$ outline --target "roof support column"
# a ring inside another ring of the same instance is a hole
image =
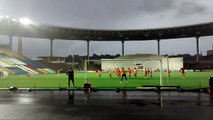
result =
[[[160,39],[157,39],[158,52],[158,55],[160,55]]]
[[[87,41],[87,59],[89,62],[89,42],[91,41]]]
[[[13,39],[11,35],[9,35],[9,45],[11,52],[12,50],[12,39]]]
[[[196,62],[199,63],[199,36],[197,36],[196,39],[196,51],[197,53],[196,58]]]
[[[52,61],[53,53],[53,39],[50,39],[50,56],[48,61]]]
[[[20,36],[18,36],[18,53],[19,55],[23,55],[22,52],[22,37]]]
[[[126,41],[121,41],[122,45],[122,56],[124,56],[124,42]]]

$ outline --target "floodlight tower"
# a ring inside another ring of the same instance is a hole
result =
[[[20,17],[19,22],[24,25],[28,25],[34,23],[28,18],[21,18]]]

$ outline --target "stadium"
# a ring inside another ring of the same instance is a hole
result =
[[[184,78],[186,83],[182,82],[182,77],[180,74],[180,69],[184,68],[183,57],[178,57],[160,56],[160,41],[176,38],[183,38],[194,37],[196,41],[197,56],[193,64],[197,66],[202,63],[199,58],[199,37],[208,36],[212,35],[213,23],[205,23],[192,25],[163,28],[135,30],[101,30],[89,29],[71,28],[47,25],[30,24],[26,27],[24,22],[15,21],[14,19],[5,18],[1,17],[0,28],[0,33],[9,37],[9,44],[6,49],[1,48],[1,79],[1,88],[6,88],[9,86],[15,86],[19,88],[41,88],[67,88],[66,77],[63,73],[59,75],[58,69],[53,64],[51,68],[42,64],[37,61],[34,61],[22,56],[22,37],[41,38],[46,38],[50,39],[50,55],[47,60],[53,62],[52,50],[53,51],[52,43],[54,39],[65,40],[82,40],[87,42],[87,54],[84,59],[83,69],[79,70],[76,70],[76,78],[78,89],[85,89],[85,82],[91,84],[93,89],[98,88],[107,88],[111,89],[130,88],[134,90],[144,85],[157,86],[178,86],[182,88],[195,89],[208,88],[208,80],[212,73],[211,71],[213,68],[208,68],[208,71],[199,73],[190,71],[190,69],[186,70],[187,76]],[[122,56],[114,59],[106,59],[92,60],[89,55],[90,41],[120,41],[122,45]],[[129,41],[147,41],[149,40],[154,40],[158,41],[157,50],[158,55],[144,54],[124,55],[124,42]],[[123,68],[127,69],[128,68],[139,70],[141,75],[140,82],[135,82],[138,78],[127,78],[132,79],[133,83],[125,86],[119,84],[120,78],[115,77],[112,79],[116,79],[117,83],[105,82],[108,78],[110,82],[107,71],[110,67],[113,70],[117,68]],[[13,36],[18,36],[18,54],[10,51],[12,44]],[[144,77],[142,74],[145,68],[152,68],[154,72],[153,74],[154,78],[149,78],[146,76],[143,82]],[[22,77],[23,82],[17,83],[6,80],[8,79],[20,79],[16,76],[26,76],[30,74],[30,78],[26,77]],[[45,81],[50,81],[42,85],[38,82],[29,82],[28,79],[39,79],[45,79]],[[101,83],[96,73],[90,71],[95,71],[101,69],[103,72]],[[71,66],[76,67],[72,64],[64,68],[63,67],[63,72]],[[171,76],[167,77],[167,70],[172,72]],[[57,78],[56,82],[50,83],[53,77]],[[198,79],[195,77],[198,73],[202,78]],[[144,82],[147,79],[153,79],[152,82]],[[99,66],[94,67],[95,63],[99,63]],[[198,80],[195,82],[189,82],[194,79]],[[212,66],[212,63],[208,64]]]
[[[213,57],[212,50],[208,51],[208,56],[203,56],[199,55],[200,37],[213,36],[213,22],[172,27],[145,29],[123,29],[119,30],[107,29],[87,29],[68,27],[55,26],[51,25],[34,23],[27,19],[14,19],[4,16],[0,16],[0,34],[9,37],[9,45],[0,45],[0,93],[1,97],[0,102],[0,109],[1,113],[0,118],[5,119],[50,119],[54,120],[61,119],[89,119],[87,120],[106,119],[115,120],[120,119],[124,120],[129,119],[162,119],[166,120],[175,119],[192,119],[193,115],[193,120],[200,119],[211,119],[213,89]],[[171,42],[174,39],[193,38],[195,39],[196,56],[191,56],[179,55],[175,56],[165,55],[161,55],[161,42],[166,40]],[[40,56],[38,61],[23,56],[23,43],[22,39],[26,37],[29,38],[38,38],[50,40],[50,56]],[[80,41],[86,42],[86,56],[75,55],[66,57],[57,56],[53,56],[53,40]],[[104,42],[102,41],[112,42],[117,41],[121,43],[121,55],[109,56],[111,55],[94,55],[90,56],[90,41]],[[149,41],[156,40],[157,44],[157,54],[146,54],[148,53],[138,54],[125,54],[125,42],[144,41]],[[14,52],[12,48],[13,47],[14,37],[18,38],[18,52]],[[74,79],[70,86],[70,76],[68,76],[70,71],[74,74]],[[74,70],[68,70],[72,67]]]

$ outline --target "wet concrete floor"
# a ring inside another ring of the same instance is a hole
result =
[[[210,97],[209,94],[198,92],[162,92],[162,93],[138,91],[123,91],[119,92],[111,91],[87,92],[81,91],[40,91],[28,92],[25,90],[19,90],[15,92],[5,91],[0,91],[0,120],[69,120],[134,120],[138,119],[151,120],[194,120],[213,120],[213,98]]]

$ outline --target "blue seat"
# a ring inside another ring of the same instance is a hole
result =
[[[41,64],[31,60],[23,60],[26,64],[36,68],[47,68],[45,66]]]
[[[16,75],[20,75],[27,74],[27,72],[17,67],[5,67],[8,69],[14,72],[15,72]]]

